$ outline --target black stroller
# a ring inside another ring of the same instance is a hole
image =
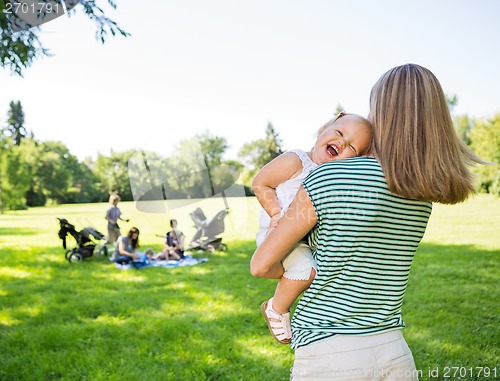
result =
[[[72,249],[67,250],[64,257],[70,262],[80,262],[94,254],[94,250],[99,255],[108,255],[108,250],[105,242],[100,244],[96,241],[105,240],[105,235],[91,227],[87,227],[79,231],[76,230],[74,225],[70,224],[65,218],[58,218],[60,225],[60,229],[58,233],[59,238],[63,240],[63,248],[67,249],[66,240],[66,236],[69,234],[74,238],[78,246]]]
[[[224,219],[229,212],[229,209],[221,210],[214,216],[210,222],[208,222],[207,218],[201,208],[198,208],[189,214],[194,223],[197,230],[190,242],[187,249],[192,251],[196,250],[200,250],[212,252],[219,251],[227,251],[227,245],[222,242],[222,238],[216,236],[224,232],[225,226]]]

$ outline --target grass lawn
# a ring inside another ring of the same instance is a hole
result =
[[[0,380],[44,381],[49,380],[157,381],[164,380],[287,380],[293,360],[293,351],[287,346],[279,345],[271,338],[259,309],[260,303],[274,293],[275,281],[250,277],[248,266],[253,251],[258,209],[254,198],[228,200],[231,211],[226,220],[224,239],[229,251],[213,253],[193,253],[210,260],[196,266],[172,269],[150,268],[139,270],[119,270],[104,257],[92,257],[79,264],[65,262],[56,217],[65,217],[78,228],[90,225],[105,232],[104,213],[108,204],[66,205],[0,214]],[[480,195],[464,204],[453,206],[435,205],[429,226],[414,262],[403,311],[407,326],[405,333],[423,380],[500,380],[500,297],[499,293],[500,225],[500,198]],[[166,232],[169,218],[176,218],[188,239],[195,233],[188,213],[200,205],[209,218],[225,206],[220,198],[187,205],[168,203],[162,213],[142,213],[132,201],[119,203],[124,218],[130,218],[130,223],[122,223],[122,233],[134,225],[141,229],[141,246],[160,249],[162,240],[155,235]],[[76,243],[68,236],[69,247]]]

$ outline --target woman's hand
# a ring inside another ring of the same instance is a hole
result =
[[[270,230],[278,226],[278,223],[281,218],[281,212],[276,214],[271,217],[269,227],[268,229]]]
[[[291,250],[297,242],[301,239],[314,227],[317,222],[317,216],[313,205],[307,193],[301,186],[290,206],[284,215],[280,220],[278,226],[269,230],[263,242],[256,250],[250,262],[250,270],[252,275],[261,277],[278,279],[282,276],[283,272],[281,261]]]

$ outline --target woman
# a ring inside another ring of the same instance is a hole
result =
[[[140,233],[138,228],[132,227],[128,232],[127,236],[121,236],[117,239],[117,243],[114,257],[112,260],[117,263],[122,264],[128,263],[139,260],[143,259],[144,254],[137,251],[139,244],[139,235]]]
[[[162,251],[151,257],[151,259],[156,260],[179,260],[184,258],[184,233],[177,228],[177,220],[171,218],[170,223],[171,230],[167,232],[165,236],[164,247]]]
[[[373,125],[373,144],[370,156],[331,162],[320,166],[307,177],[287,212],[255,252],[250,265],[252,275],[279,279],[283,273],[281,261],[295,243],[313,229],[309,238],[318,266],[316,278],[298,303],[292,323],[292,347],[296,350],[291,380],[418,380],[412,355],[401,333],[404,324],[401,314],[401,308],[413,257],[427,225],[433,202],[451,204],[463,201],[473,192],[472,175],[468,165],[482,162],[457,138],[444,93],[437,79],[429,70],[415,64],[408,64],[388,70],[371,89],[369,119]]]

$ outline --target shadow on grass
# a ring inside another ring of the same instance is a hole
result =
[[[287,379],[292,352],[289,348],[274,343],[260,314],[259,303],[271,294],[275,283],[250,277],[248,263],[254,246],[254,242],[232,242],[230,251],[223,253],[201,253],[195,255],[209,257],[209,261],[195,266],[171,269],[155,268],[119,270],[104,257],[91,257],[81,263],[70,264],[64,260],[64,252],[59,248],[43,248],[17,254],[12,251],[0,257],[0,289],[4,307],[0,319],[0,341],[8,354],[0,359],[0,379],[17,380],[69,380],[82,379],[107,380],[251,380],[268,378]]]
[[[32,235],[38,232],[38,231],[34,229],[24,228],[18,228],[0,227],[0,236],[8,236],[6,235],[13,236],[27,236]]]
[[[151,267],[140,270],[118,270],[104,257],[92,257],[81,263],[70,264],[64,260],[64,251],[59,247],[33,249],[20,253],[10,249],[0,255],[0,294],[3,302],[0,317],[0,341],[5,352],[0,358],[0,379],[5,380],[216,380],[286,380],[294,357],[289,347],[276,344],[270,336],[259,310],[259,304],[273,293],[277,282],[250,277],[248,265],[255,246],[253,241],[232,241],[227,252],[194,254],[210,258],[208,262],[191,267],[168,269]],[[407,327],[405,335],[413,351],[416,362],[425,380],[429,368],[451,366],[496,366],[498,361],[498,280],[498,253],[471,246],[447,246],[425,243],[420,246],[413,266],[403,311]]]

